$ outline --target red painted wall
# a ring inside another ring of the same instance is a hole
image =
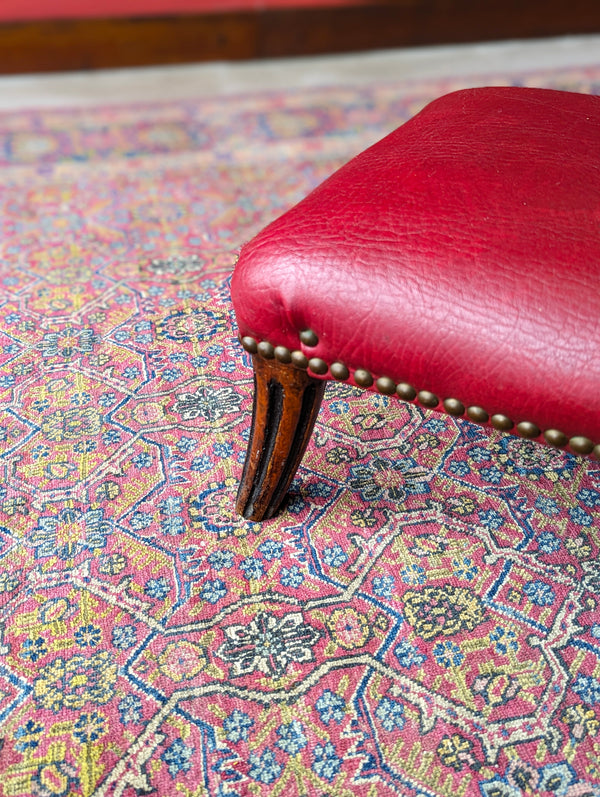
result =
[[[164,15],[173,15],[247,10],[254,11],[270,8],[335,6],[368,4],[369,0],[91,0],[87,2],[80,0],[0,0],[0,22],[51,19],[65,19]]]

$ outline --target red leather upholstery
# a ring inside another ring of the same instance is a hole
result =
[[[442,400],[448,397],[539,426],[600,441],[600,97],[538,89],[484,88],[457,92],[438,99],[404,125],[345,165],[300,203],[272,223],[243,248],[232,280],[232,296],[240,333],[332,362],[343,362],[352,372],[359,368],[435,393]],[[319,341],[313,348],[300,342],[299,332],[314,329]]]

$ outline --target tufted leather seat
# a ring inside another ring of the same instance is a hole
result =
[[[272,223],[243,248],[232,279],[232,298],[243,346],[252,354],[256,378],[254,422],[237,508],[245,517],[260,519],[274,514],[283,498],[308,442],[326,380],[334,379],[369,388],[583,454],[600,455],[600,97],[539,89],[484,88],[455,92],[436,100],[405,124],[346,164],[301,202]]]

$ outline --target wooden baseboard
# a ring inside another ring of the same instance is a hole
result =
[[[0,26],[0,73],[9,73],[103,68],[350,52],[384,48],[519,38],[528,38],[600,32],[600,4],[585,0],[510,0],[498,3],[469,0],[379,0],[366,6],[290,9],[149,18],[30,22]]]

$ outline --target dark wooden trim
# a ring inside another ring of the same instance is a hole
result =
[[[254,381],[254,398],[251,431],[244,468],[239,487],[236,508],[239,514],[249,520],[258,521],[272,517],[278,510],[284,499],[310,439],[323,397],[326,383],[291,365],[253,355]]]
[[[365,5],[342,7],[289,9],[149,18],[50,21],[0,25],[0,73],[6,73],[117,67],[351,52],[371,49],[516,38],[526,38],[600,32],[600,3],[581,0],[505,0],[501,3],[472,0],[376,0]]]

